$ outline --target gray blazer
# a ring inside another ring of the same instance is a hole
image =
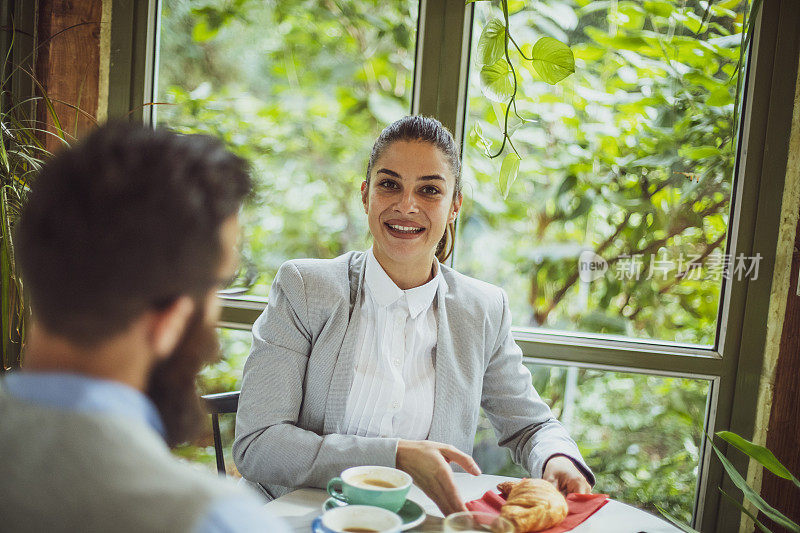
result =
[[[234,462],[245,479],[259,484],[269,497],[277,497],[297,486],[324,487],[330,478],[354,465],[382,465],[394,467],[398,438],[374,438],[342,434],[345,409],[354,374],[355,345],[360,315],[360,299],[364,278],[365,252],[350,252],[331,260],[307,259],[290,261],[281,265],[270,291],[267,308],[254,324],[252,349],[244,368],[233,449]],[[522,353],[512,338],[509,306],[505,292],[495,286],[467,277],[441,264],[445,284],[440,284],[435,301],[438,323],[438,338],[434,354],[435,388],[432,424],[428,440],[450,444],[471,455],[481,406],[497,432],[500,444],[510,449],[515,462],[525,467],[533,477],[541,477],[545,461],[555,454],[565,454],[577,464],[592,484],[594,480],[576,445],[532,387],[530,371],[522,364]]]

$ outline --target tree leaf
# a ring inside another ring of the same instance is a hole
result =
[[[724,468],[733,482],[743,493],[745,498],[756,506],[755,507],[776,523],[790,531],[800,533],[800,526],[767,503],[758,493],[749,486],[741,475],[732,464],[712,442],[713,448]]]
[[[720,155],[720,150],[714,146],[700,146],[696,147],[687,146],[679,148],[678,152],[681,157],[692,160],[699,160]]]
[[[533,67],[545,82],[551,84],[555,84],[575,72],[575,64],[573,52],[567,45],[558,40],[551,37],[543,37],[536,42],[531,50]]]
[[[220,29],[220,26],[215,27],[211,27],[206,20],[199,20],[194,26],[192,32],[192,37],[195,42],[205,42],[214,38],[218,33]]]
[[[507,199],[510,189],[517,177],[518,172],[521,159],[517,154],[512,151],[505,156],[501,165],[499,180],[499,187],[504,199]]]
[[[562,181],[559,187],[556,192],[555,197],[557,198],[561,196],[570,192],[577,186],[578,182],[577,176],[573,174],[568,174]]]
[[[800,481],[783,465],[778,460],[770,450],[762,446],[756,445],[736,434],[729,431],[720,431],[715,434],[729,443],[756,461],[771,472],[784,479],[791,480],[796,486],[800,487]]]
[[[492,65],[505,55],[505,45],[506,29],[503,21],[497,18],[493,18],[487,22],[483,29],[477,45],[477,50],[481,65]]]
[[[705,102],[707,106],[722,106],[727,105],[733,103],[733,96],[727,87],[723,86],[715,89],[711,92]]]
[[[646,11],[657,16],[666,18],[671,15],[675,8],[671,3],[663,0],[645,0],[642,5]]]
[[[671,166],[676,160],[674,153],[661,153],[649,155],[635,160],[630,163],[631,166],[640,166],[650,168],[663,168]]]
[[[504,102],[509,100],[513,94],[514,86],[514,75],[509,64],[503,58],[493,64],[482,67],[480,72],[481,88],[484,95],[491,100],[498,102]]]

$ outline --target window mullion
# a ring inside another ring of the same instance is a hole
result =
[[[701,379],[713,379],[721,375],[723,368],[722,360],[709,351],[707,355],[685,355],[663,351],[640,351],[609,345],[590,345],[577,343],[565,343],[524,340],[515,335],[515,340],[522,350],[524,357],[551,365],[585,367],[620,372],[634,372]]]
[[[157,44],[157,17],[159,9],[159,0],[134,1],[130,0],[115,0],[112,5],[110,44],[110,59],[107,113],[108,119],[120,119],[148,123],[152,123],[152,107],[153,95],[156,66],[155,59]]]
[[[738,198],[731,218],[736,234],[731,243],[732,255],[763,256],[763,275],[743,283],[736,283],[729,291],[730,303],[720,323],[725,335],[721,335],[721,352],[724,356],[723,378],[720,385],[716,421],[717,429],[728,429],[748,439],[752,439],[755,428],[759,388],[767,339],[767,318],[784,319],[770,315],[770,299],[776,255],[782,197],[788,159],[788,142],[791,125],[791,113],[787,113],[793,106],[799,48],[795,37],[800,11],[796,2],[762,3],[752,47],[750,70],[741,129],[743,138],[740,151]],[[740,518],[736,508],[720,499],[716,486],[735,494],[733,485],[716,461],[712,461],[706,491],[706,514],[699,524],[702,530],[730,531],[739,527]],[[740,471],[746,470],[748,462],[744,455],[736,453],[728,457]]]
[[[416,54],[417,62],[415,71],[413,109],[413,113],[437,117],[454,134],[457,145],[461,145],[464,125],[467,75],[469,66],[469,52],[471,32],[473,5],[465,5],[464,0],[421,0],[419,29]]]

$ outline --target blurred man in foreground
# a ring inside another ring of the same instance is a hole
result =
[[[0,529],[15,531],[286,531],[284,524],[263,514],[261,500],[225,481],[174,459],[167,446],[189,440],[206,421],[195,390],[195,375],[203,365],[217,359],[218,347],[214,326],[219,311],[215,293],[234,273],[238,232],[237,211],[252,186],[245,161],[225,150],[220,142],[205,136],[186,136],[121,124],[100,128],[79,145],[54,157],[39,174],[17,227],[16,244],[19,265],[32,306],[33,322],[25,348],[23,370],[0,381],[0,501],[4,502]]]

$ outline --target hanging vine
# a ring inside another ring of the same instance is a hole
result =
[[[496,152],[491,152],[491,144],[478,133],[484,145],[486,155],[490,158],[498,158],[506,149],[506,145],[510,147],[502,161],[499,179],[500,190],[505,198],[518,173],[521,157],[511,139],[513,132],[509,133],[509,116],[512,108],[516,117],[523,122],[529,122],[519,114],[516,107],[518,88],[517,71],[509,53],[512,45],[524,61],[530,61],[536,73],[548,84],[555,84],[575,72],[575,62],[573,53],[568,45],[552,37],[543,37],[537,40],[527,55],[511,35],[509,17],[508,0],[501,0],[500,5],[504,19],[492,18],[484,26],[479,39],[477,49],[480,66],[480,77],[482,93],[490,100],[505,105],[502,129],[502,144]],[[466,4],[487,0],[467,0]]]

